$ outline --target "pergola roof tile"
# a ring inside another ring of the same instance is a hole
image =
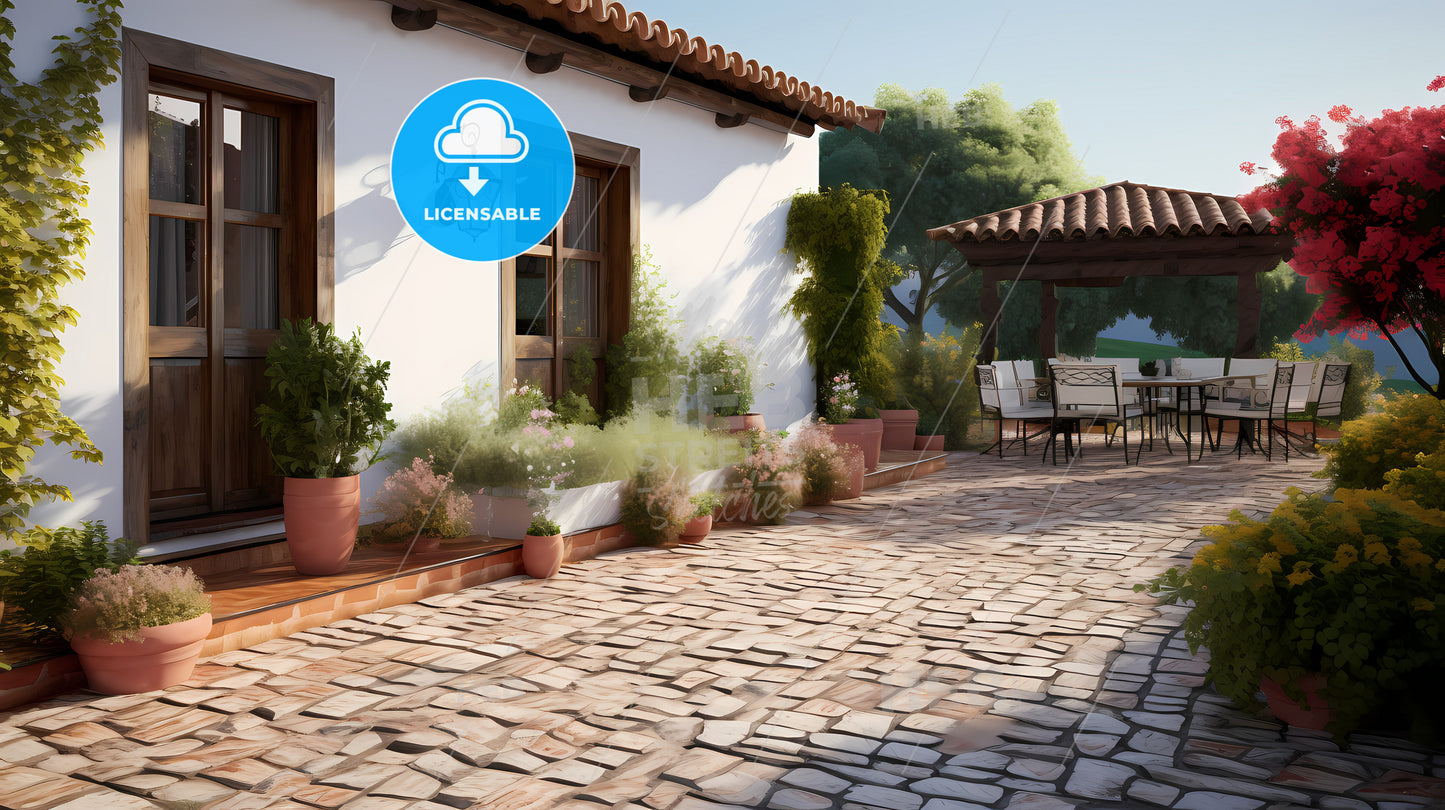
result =
[[[1273,233],[1270,214],[1265,211],[1250,213],[1233,197],[1118,181],[1111,184],[972,218],[926,231],[932,240],[960,243],[977,243],[1039,240],[1052,241],[1073,241],[1171,235],[1234,236]]]

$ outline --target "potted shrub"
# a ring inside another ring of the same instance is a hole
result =
[[[802,502],[808,505],[822,505],[831,501],[840,484],[845,484],[850,472],[845,458],[826,427],[812,423],[803,426],[796,436],[790,437],[791,450],[796,459],[803,479]]]
[[[943,451],[945,437],[942,431],[942,420],[935,414],[930,411],[922,411],[916,430],[913,449],[920,451]]]
[[[531,521],[522,542],[522,560],[525,573],[535,578],[550,578],[558,572],[565,556],[565,542],[558,524],[539,513]]]
[[[702,541],[712,529],[714,513],[723,506],[724,500],[717,491],[707,490],[691,497],[690,503],[693,508],[688,521],[685,525],[680,536],[681,541],[685,543],[697,543]]]
[[[438,550],[442,539],[465,537],[471,533],[472,500],[453,487],[451,474],[439,475],[433,470],[431,459],[413,458],[412,464],[393,473],[373,498],[373,505],[381,513],[383,520],[375,535],[377,542],[393,545],[395,551],[424,553]]]
[[[689,480],[677,467],[659,460],[638,470],[624,485],[621,497],[621,522],[641,545],[662,545],[675,542],[682,533],[694,509],[688,497]]]
[[[37,640],[64,636],[62,618],[69,608],[79,587],[98,571],[114,571],[126,564],[139,562],[133,555],[133,547],[123,540],[111,543],[104,522],[86,521],[81,528],[63,527],[53,529],[33,528],[17,538],[22,547],[15,550],[0,550],[0,591],[6,603],[10,626],[21,626],[28,637]]]
[[[763,415],[751,411],[754,402],[752,362],[749,353],[738,340],[726,340],[719,337],[709,337],[700,341],[692,352],[689,373],[689,390],[696,399],[700,418],[715,427],[735,432],[765,429]]]
[[[256,420],[279,474],[284,476],[283,511],[288,547],[297,572],[308,576],[339,573],[349,561],[356,537],[360,511],[359,472],[375,462],[382,443],[395,424],[386,416],[391,407],[385,400],[385,386],[389,376],[389,363],[369,361],[358,335],[344,341],[337,336],[332,324],[317,324],[306,318],[297,322],[283,321],[281,334],[268,353],[266,375],[271,383],[265,399],[256,411]]]
[[[909,407],[907,402],[896,400],[879,409],[879,415],[882,420],[883,430],[881,441],[881,449],[890,450],[914,450],[914,438],[920,417],[919,410]]]
[[[1137,590],[1148,589],[1166,603],[1194,602],[1184,628],[1192,652],[1205,645],[1211,653],[1211,677],[1220,692],[1247,706],[1261,688],[1273,696],[1271,708],[1294,724],[1304,722],[1344,735],[1372,713],[1391,708],[1422,719],[1441,708],[1437,685],[1439,672],[1445,665],[1445,638],[1439,618],[1445,610],[1445,573],[1437,563],[1445,554],[1445,513],[1385,491],[1337,489],[1332,499],[1292,489],[1266,522],[1256,522],[1232,512],[1233,525],[1205,528],[1214,542],[1200,551],[1187,569],[1172,568]],[[1318,711],[1324,701],[1332,715],[1304,717],[1297,710]],[[1299,705],[1279,706],[1281,696]]]
[[[1139,365],[1139,373],[1145,377],[1154,377],[1158,375],[1159,371],[1158,361],[1154,359],[1145,361],[1141,361]]]
[[[161,565],[125,565],[114,571],[101,570],[80,585],[74,604],[62,620],[92,690],[111,695],[147,692],[179,684],[189,679],[211,627],[210,599],[196,575],[191,570]]]

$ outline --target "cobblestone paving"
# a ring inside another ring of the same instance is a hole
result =
[[[1230,509],[1265,513],[1291,484],[1313,490],[1319,461],[1216,458],[1187,468],[1176,455],[1125,469],[1113,453],[1097,452],[1071,469],[1038,466],[1036,457],[999,459],[957,454],[944,473],[800,517],[794,526],[723,529],[701,546],[627,551],[567,568],[553,581],[511,580],[368,615],[208,660],[189,684],[159,694],[106,698],[83,692],[0,716],[0,805],[9,808],[499,808],[705,810],[712,808],[975,810],[979,808],[1164,807],[1197,810],[1416,808],[1440,798],[1445,758],[1397,739],[1357,734],[1342,748],[1323,734],[1288,730],[1261,712],[1236,710],[1203,684],[1208,659],[1190,655],[1179,636],[1180,611],[1160,610],[1130,587],[1190,552],[1202,525],[1221,521]]]

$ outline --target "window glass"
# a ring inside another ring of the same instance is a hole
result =
[[[563,326],[562,333],[564,337],[598,337],[598,282],[601,264],[595,261],[567,260],[564,264],[563,289]]]
[[[203,205],[204,147],[201,125],[203,105],[199,102],[151,92],[147,109],[149,153],[150,189],[149,194],[152,199]]]
[[[550,336],[548,267],[550,260],[545,257],[523,255],[516,258],[515,308],[516,316],[516,335]]]
[[[279,213],[280,160],[279,139],[279,118],[236,109],[226,108],[223,113],[224,129],[224,204],[228,208],[267,213]]]
[[[201,282],[202,229],[199,222],[165,217],[151,216],[150,221],[150,260],[149,264],[150,324],[156,326],[203,326],[201,300],[203,286]]]
[[[278,271],[279,229],[226,223],[225,228],[224,265],[225,327],[259,329],[279,329]]]
[[[562,226],[565,248],[592,251],[597,251],[601,249],[598,229],[600,182],[598,178],[579,173],[575,178],[572,196],[564,215]]]

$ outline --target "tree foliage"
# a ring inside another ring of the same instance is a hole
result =
[[[1445,233],[1445,106],[1388,110],[1372,120],[1352,116],[1348,107],[1340,104],[1330,111],[1331,120],[1349,125],[1339,148],[1330,142],[1317,115],[1299,126],[1283,115],[1277,121],[1282,129],[1271,151],[1280,173],[1243,198],[1248,210],[1265,207],[1275,215],[1275,223],[1298,240],[1290,265],[1324,296],[1322,305],[1301,333],[1312,335],[1350,330],[1356,334],[1379,332],[1396,348],[1413,379],[1438,399],[1445,396]],[[1430,386],[1398,342],[1401,338],[1423,342],[1438,376],[1436,384]],[[1241,168],[1252,174],[1255,166],[1246,162]],[[1442,82],[1437,79],[1429,88],[1438,89]]]
[[[1235,277],[1143,277],[1126,279],[1119,287],[1083,288],[1058,288],[1056,331],[1059,351],[1070,355],[1093,356],[1097,335],[1131,313],[1145,319],[1156,335],[1172,335],[1180,347],[1214,356],[1228,356],[1234,353],[1237,331],[1237,283]],[[1257,345],[1263,348],[1293,335],[1317,307],[1319,297],[1309,293],[1301,278],[1283,262],[1272,271],[1256,275],[1263,301]],[[1001,358],[1038,358],[1040,354],[1037,335],[1041,322],[1039,281],[1000,283],[1000,297],[1006,304],[999,324],[998,351]],[[939,304],[940,313],[952,324],[970,324],[980,319],[979,299],[981,282],[976,278],[961,286],[958,294],[944,297]]]
[[[849,372],[862,391],[880,402],[891,393],[891,370],[885,350],[894,328],[879,320],[885,290],[899,278],[896,265],[879,258],[884,246],[887,199],[844,186],[794,196],[788,213],[784,248],[795,256],[797,270],[808,275],[789,300],[788,308],[801,319],[816,377],[818,402],[824,400],[823,382],[843,372]]]
[[[640,399],[658,416],[669,416],[677,404],[673,385],[688,368],[679,344],[678,329],[680,322],[671,308],[674,295],[665,293],[666,284],[659,266],[653,262],[650,252],[645,250],[633,258],[629,326],[620,343],[609,345],[606,358],[608,372],[605,384],[606,412],[609,420],[627,416]]]
[[[35,84],[19,82],[10,53],[16,30],[8,15],[14,3],[0,0],[0,193],[0,355],[0,532],[12,537],[22,530],[31,507],[46,499],[71,500],[69,488],[40,479],[26,471],[38,448],[46,443],[69,446],[75,459],[100,462],[102,454],[75,421],[61,411],[59,398],[63,381],[56,371],[63,353],[59,335],[78,320],[75,310],[58,302],[59,289],[84,274],[80,263],[92,231],[82,214],[89,188],[82,180],[84,155],[102,144],[97,91],[115,79],[120,59],[118,1],[90,0],[91,24],[76,31],[76,38],[56,36],[55,61]]]
[[[939,300],[969,275],[959,253],[947,243],[933,241],[924,234],[928,228],[1098,185],[1102,179],[1088,176],[1073,153],[1054,102],[1042,100],[1018,109],[1010,105],[996,83],[975,89],[951,106],[944,91],[930,88],[914,94],[895,84],[880,87],[874,105],[888,110],[888,124],[879,135],[856,129],[825,134],[820,141],[820,184],[826,188],[848,183],[856,188],[885,190],[894,209],[883,257],[899,265],[908,277],[917,277],[919,290],[906,302],[892,288],[885,291],[885,302],[920,341],[925,316]]]

